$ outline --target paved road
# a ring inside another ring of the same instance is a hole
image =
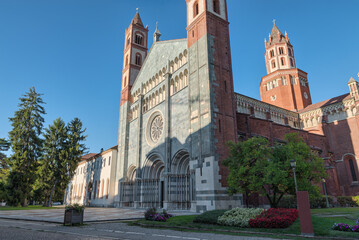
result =
[[[183,232],[170,230],[154,229],[129,226],[125,223],[116,222],[108,223],[93,223],[80,227],[66,227],[59,224],[25,221],[4,219],[0,219],[0,240],[7,239],[16,240],[16,239],[25,240],[40,240],[44,239],[59,240],[68,240],[72,239],[81,240],[89,239],[90,240],[96,239],[103,240],[101,239],[138,240],[174,240],[178,239],[183,240],[242,240],[246,239],[255,240],[264,240],[270,238],[254,237],[244,237],[203,233]]]

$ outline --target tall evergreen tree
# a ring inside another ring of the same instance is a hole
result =
[[[45,112],[43,105],[44,103],[41,97],[42,94],[36,93],[34,86],[20,98],[19,109],[15,112],[14,117],[10,118],[13,128],[9,134],[13,153],[9,160],[11,170],[7,182],[7,203],[10,205],[19,205],[26,206],[34,183],[36,179],[36,173],[38,166],[38,161],[41,156],[43,141],[40,137],[42,131],[44,120],[43,116]]]
[[[5,185],[6,181],[9,171],[9,167],[7,159],[5,154],[1,153],[1,151],[6,151],[9,149],[10,145],[10,143],[3,138],[0,138],[0,201],[4,201],[6,196],[6,192]]]
[[[45,129],[44,137],[45,139],[43,150],[43,156],[40,162],[41,165],[39,169],[39,177],[37,186],[41,193],[44,199],[44,205],[49,206],[51,203],[53,195],[57,186],[62,185],[67,171],[67,164],[69,152],[68,137],[68,130],[66,125],[64,121],[59,118],[54,121],[52,125]]]

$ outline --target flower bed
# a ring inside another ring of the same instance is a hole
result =
[[[250,227],[255,228],[286,228],[293,224],[294,222],[298,217],[298,210],[296,209],[277,209],[271,208],[261,213],[260,215],[253,219],[250,219],[249,222]]]
[[[234,208],[234,209],[227,211],[223,215],[218,218],[218,224],[223,225],[230,226],[245,227],[249,227],[249,220],[256,217],[261,214],[264,210],[265,209],[257,208]]]
[[[347,224],[341,223],[338,224],[336,223],[335,222],[332,228],[334,230],[342,231],[353,232],[359,232],[359,225],[354,225],[352,226]]]
[[[170,217],[174,217],[173,216],[172,214],[168,214],[164,208],[162,212],[162,213],[157,212],[157,209],[155,208],[151,208],[147,209],[144,215],[146,220],[153,221],[159,221],[166,222]]]

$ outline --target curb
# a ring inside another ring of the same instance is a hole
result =
[[[200,228],[180,227],[176,226],[158,225],[150,225],[138,223],[133,223],[134,225],[142,227],[155,228],[177,229],[182,230],[191,230],[208,231],[222,233],[222,232],[235,233],[241,233],[257,235],[271,235],[276,236],[281,235],[279,236],[295,237],[299,237],[309,239],[330,239],[345,240],[343,239],[352,240],[357,240],[357,238],[353,238],[335,237],[314,236],[297,235],[293,234],[288,234],[272,233],[258,232],[246,231],[226,230],[208,229],[204,228]]]
[[[59,224],[63,224],[63,222],[55,221],[42,220],[34,219],[27,219],[12,217],[5,217],[1,216],[0,219],[14,220],[21,221],[37,222],[50,223]],[[117,219],[101,220],[97,220],[83,221],[83,223],[101,223],[112,222],[125,221],[129,221],[140,220],[143,218],[128,218],[124,219]]]

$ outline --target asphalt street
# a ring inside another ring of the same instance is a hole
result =
[[[242,240],[246,239],[255,240],[260,240],[269,239],[271,238],[237,236],[223,235],[219,234],[205,233],[183,232],[179,231],[145,228],[133,226],[129,226],[125,223],[120,222],[94,223],[79,227],[69,227],[58,224],[40,222],[0,219],[0,239],[3,240],[37,240],[48,239],[55,240],[59,239],[64,240],[82,240],[86,239],[91,240],[99,239],[100,240],[104,239],[135,240],[172,240],[176,239],[187,240]]]

